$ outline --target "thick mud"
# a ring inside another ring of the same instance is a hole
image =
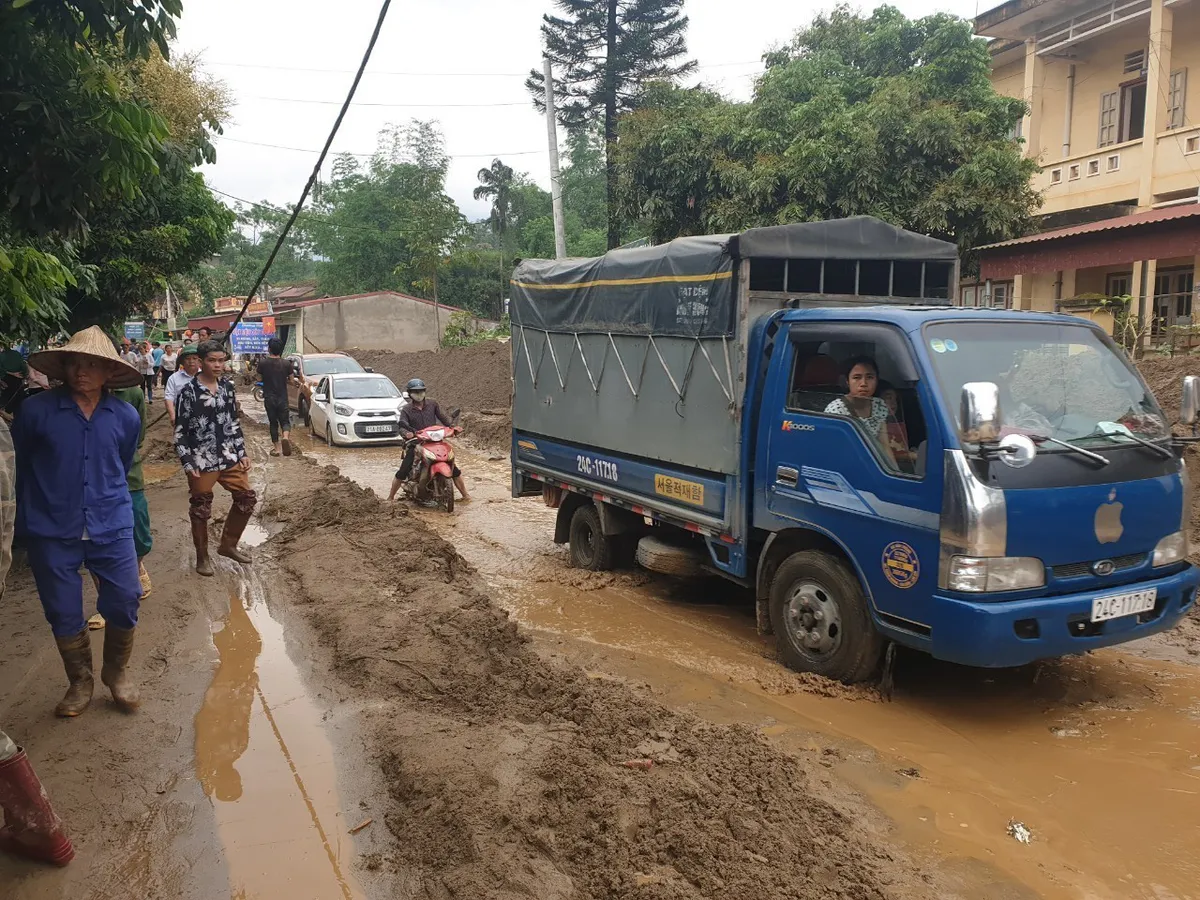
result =
[[[885,703],[873,687],[851,689],[791,673],[775,662],[772,643],[756,634],[749,598],[717,581],[689,585],[636,572],[584,573],[568,568],[564,550],[552,544],[554,513],[535,500],[510,500],[507,464],[460,447],[460,462],[477,500],[449,516],[435,511],[414,513],[478,569],[496,601],[534,633],[534,646],[580,665],[594,678],[641,686],[670,707],[688,710],[709,721],[751,726],[793,756],[827,767],[881,806],[893,823],[891,837],[918,854],[930,854],[929,874],[970,897],[1187,898],[1199,896],[1200,868],[1186,846],[1200,840],[1200,821],[1194,812],[1200,788],[1200,706],[1194,664],[1200,645],[1193,631],[1182,630],[1134,645],[1140,656],[1111,651],[1012,671],[980,671],[940,664],[914,653],[898,656],[894,700]],[[387,449],[332,451],[314,442],[305,451],[323,463],[335,463],[359,484],[384,491],[395,463]],[[1032,843],[1017,842],[1006,830],[1013,819],[1033,830]]]

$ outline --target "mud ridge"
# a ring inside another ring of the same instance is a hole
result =
[[[829,801],[835,790],[815,763],[781,753],[751,727],[711,725],[663,707],[644,691],[588,674],[558,658],[540,656],[523,632],[481,590],[481,578],[454,550],[402,507],[389,506],[328,468],[309,466],[263,512],[283,525],[269,545],[289,584],[291,603],[314,628],[347,695],[367,702],[369,750],[382,767],[390,789],[384,819],[395,840],[391,856],[371,863],[390,867],[413,885],[414,896],[700,898],[870,898],[927,896],[930,889],[914,865],[886,846],[871,823],[849,817]]]

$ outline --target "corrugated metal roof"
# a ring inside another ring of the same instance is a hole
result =
[[[1052,231],[1031,235],[1025,237],[978,247],[977,250],[984,251],[1019,246],[1077,236],[1152,224],[1184,218],[1200,216],[1200,204],[1193,203],[1179,206],[1146,211]]]

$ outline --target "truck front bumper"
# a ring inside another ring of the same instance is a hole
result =
[[[1200,580],[1200,569],[1189,565],[1185,569],[1164,577],[1089,592],[1013,601],[983,601],[934,595],[930,650],[936,658],[978,667],[1013,667],[1044,659],[1086,652],[1163,632],[1175,626],[1194,604]],[[1149,612],[1096,623],[1091,622],[1092,603],[1096,598],[1157,587],[1156,607]]]

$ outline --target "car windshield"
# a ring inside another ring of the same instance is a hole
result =
[[[334,396],[340,400],[367,399],[388,399],[400,397],[400,392],[388,378],[379,376],[373,377],[368,376],[360,378],[345,378],[337,379],[334,383]]]
[[[303,363],[304,370],[307,377],[322,376],[331,374],[364,372],[363,367],[350,357],[319,357],[315,358],[306,358]]]
[[[1107,336],[1086,325],[988,321],[931,324],[922,330],[947,409],[958,411],[964,383],[993,382],[999,387],[1002,434],[1021,433],[1036,439],[1052,439],[1083,447],[1101,447],[1134,442],[1130,434],[1153,441],[1169,435],[1167,422],[1150,392],[1126,357]]]

